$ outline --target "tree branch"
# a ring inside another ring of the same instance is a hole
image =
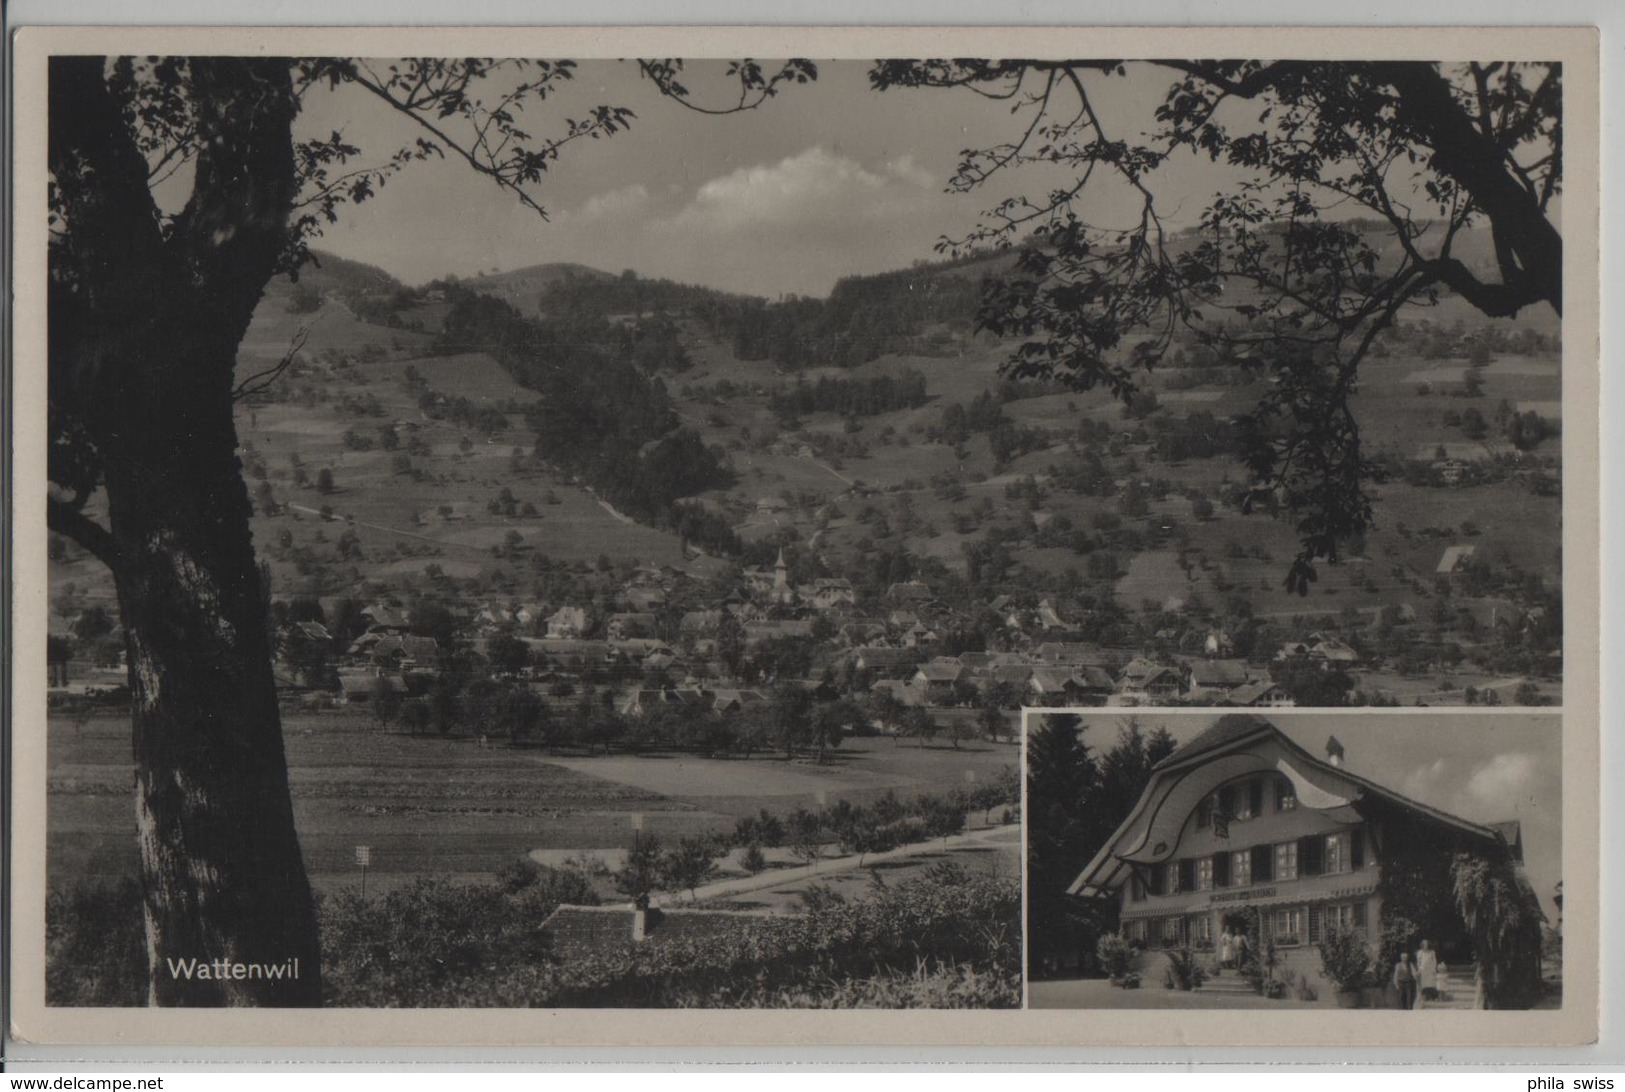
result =
[[[80,510],[57,498],[48,496],[47,526],[50,530],[68,537],[110,568],[114,566],[118,551],[114,537],[108,529],[92,520]]]

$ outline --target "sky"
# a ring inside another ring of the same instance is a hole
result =
[[[568,90],[525,116],[525,128],[537,136],[559,132],[564,120],[602,102],[628,106],[637,116],[629,131],[601,141],[574,143],[532,193],[547,209],[547,221],[459,161],[420,163],[390,181],[378,197],[346,211],[316,246],[381,267],[408,283],[557,261],[678,280],[762,296],[826,294],[839,276],[893,270],[930,257],[939,238],[970,231],[984,208],[1017,189],[1041,193],[1059,176],[1036,173],[972,195],[945,192],[963,149],[1008,141],[1020,131],[1008,105],[959,90],[870,90],[867,61],[822,61],[814,84],[791,86],[758,110],[726,117],[703,116],[661,97],[630,62],[584,61]],[[309,93],[299,125],[312,136],[336,132],[380,157],[416,135],[414,125],[352,86]],[[1153,123],[1150,110],[1171,82],[1167,74],[1144,68],[1099,81],[1097,107],[1114,136],[1131,139]],[[1226,172],[1187,155],[1161,174],[1163,206],[1172,220],[1189,222]],[[1096,185],[1090,218],[1105,225],[1126,224],[1137,206],[1125,186]],[[693,63],[686,80],[698,102],[726,101],[720,61]]]
[[[1270,710],[1267,718],[1314,757],[1324,757],[1327,737],[1334,734],[1345,747],[1345,768],[1420,802],[1478,823],[1519,820],[1523,832],[1525,872],[1549,917],[1556,913],[1552,895],[1561,874],[1561,718],[1558,713],[1395,712],[1336,714]],[[1162,725],[1182,744],[1212,724],[1217,714],[1211,713],[1138,715],[1138,722],[1147,733]],[[1084,741],[1095,751],[1107,750],[1132,711],[1092,712]]]

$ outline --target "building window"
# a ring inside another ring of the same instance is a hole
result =
[[[1214,874],[1214,858],[1206,857],[1197,861],[1196,890],[1201,891],[1212,891],[1215,885]]]
[[[1169,893],[1168,874],[1166,863],[1159,863],[1151,866],[1148,885],[1149,893],[1154,896],[1161,896]]]
[[[1298,846],[1297,841],[1277,844],[1274,848],[1274,879],[1283,881],[1296,879],[1298,875]]]
[[[1197,860],[1190,858],[1178,860],[1176,868],[1178,890],[1182,892],[1197,890]]]
[[[1136,871],[1131,874],[1130,885],[1131,900],[1135,902],[1145,901],[1147,897],[1147,890],[1145,881],[1140,872]]]
[[[1303,943],[1306,913],[1303,907],[1277,909],[1274,920],[1274,942],[1281,946],[1295,946]]]
[[[1211,915],[1203,914],[1189,919],[1189,933],[1193,946],[1204,949],[1211,949],[1213,945],[1212,926]]]
[[[1296,809],[1297,803],[1295,792],[1295,787],[1290,779],[1285,777],[1281,777],[1276,779],[1275,790],[1275,808],[1277,812],[1288,812]]]
[[[1203,799],[1198,805],[1195,817],[1195,822],[1197,829],[1205,829],[1210,826],[1213,812],[1213,798],[1210,796]]]
[[[1147,919],[1139,918],[1127,922],[1127,934],[1129,939],[1144,944],[1147,938]]]
[[[1248,886],[1252,883],[1251,870],[1251,851],[1243,850],[1231,853],[1231,883],[1236,886]]]
[[[1351,871],[1350,835],[1347,831],[1335,834],[1327,835],[1324,842],[1323,872],[1329,874]]]
[[[1180,930],[1181,918],[1173,916],[1163,918],[1162,939],[1165,947],[1177,947],[1180,942]]]
[[[1240,787],[1235,815],[1238,821],[1253,819],[1257,814],[1257,810],[1254,805],[1254,790],[1257,782],[1247,782]]]

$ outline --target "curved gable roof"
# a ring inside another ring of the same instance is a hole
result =
[[[1227,714],[1154,767],[1151,779],[1131,813],[1068,888],[1071,894],[1101,894],[1114,885],[1125,865],[1158,863],[1173,858],[1186,822],[1201,800],[1224,784],[1252,773],[1277,772],[1292,780],[1301,807],[1332,812],[1373,796],[1489,841],[1503,841],[1495,830],[1460,818],[1408,798],[1370,780],[1315,758],[1263,717],[1252,714]]]

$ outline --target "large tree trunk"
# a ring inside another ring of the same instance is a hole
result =
[[[149,461],[108,468],[107,485],[116,549],[115,575],[126,632],[132,694],[138,830],[142,862],[154,1004],[317,1005],[320,1000],[319,954],[313,906],[295,830],[258,575],[248,529],[248,500],[236,457],[229,412],[213,437],[194,431],[185,445],[167,445],[155,434]],[[297,959],[298,978],[197,979],[176,974],[176,960],[276,965]]]
[[[153,1003],[171,1005],[317,1005],[320,1001],[319,946],[313,905],[293,822],[259,573],[255,564],[232,412],[236,350],[283,249],[296,184],[291,128],[296,109],[288,60],[213,58],[186,61],[198,150],[192,197],[165,233],[148,189],[146,163],[109,88],[102,58],[53,58],[51,74],[51,165],[71,231],[52,251],[50,399],[99,465],[111,522],[105,529],[54,503],[51,524],[95,552],[113,570],[126,634],[132,701],[137,813]],[[276,978],[264,977],[264,967],[284,968]]]

